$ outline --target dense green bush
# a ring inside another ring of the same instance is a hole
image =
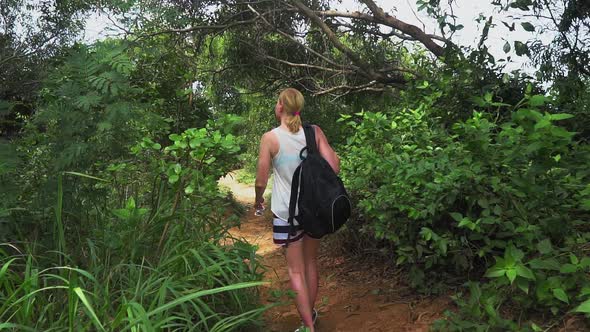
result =
[[[540,95],[528,95],[515,106],[494,102],[490,93],[480,100],[480,111],[474,111],[473,116],[446,129],[428,113],[433,104],[427,99],[418,109],[403,109],[388,113],[360,113],[355,117],[342,118],[356,130],[348,143],[348,152],[344,159],[343,174],[358,204],[364,224],[361,229],[393,244],[398,264],[409,268],[411,285],[433,290],[450,280],[486,280],[478,294],[472,286],[471,295],[478,298],[464,305],[464,315],[471,318],[473,328],[491,325],[500,328],[517,328],[501,314],[503,304],[516,303],[522,310],[561,313],[588,299],[590,258],[586,244],[590,238],[590,231],[586,225],[589,215],[585,201],[590,177],[587,167],[590,161],[589,147],[571,140],[575,134],[558,125],[558,121],[570,118],[568,114],[540,113],[547,99]],[[512,120],[497,124],[488,108],[511,110]],[[458,323],[459,319],[449,321],[447,328],[469,328]],[[584,305],[580,311],[589,312]]]
[[[143,99],[142,93],[149,91],[131,78],[135,68],[128,49],[121,45],[105,43],[93,48],[75,50],[45,84],[38,112],[27,124],[21,139],[2,146],[1,153],[16,152],[8,162],[0,164],[0,178],[9,180],[10,185],[1,197],[11,197],[0,206],[0,222],[7,225],[8,233],[0,254],[0,327],[28,330],[167,330],[228,331],[259,323],[264,307],[260,306],[257,290],[263,275],[255,247],[230,236],[228,230],[239,222],[235,205],[217,186],[217,180],[239,164],[240,140],[232,133],[240,119],[230,115],[220,115],[196,128],[191,127],[179,133],[168,133],[168,120],[157,114],[158,102],[151,104]]]

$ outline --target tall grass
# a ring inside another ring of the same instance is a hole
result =
[[[207,188],[195,195],[178,209],[171,208],[170,197],[156,197],[156,205],[140,207],[142,194],[125,195],[124,207],[111,196],[102,197],[93,191],[88,195],[80,197],[75,195],[76,184],[66,187],[65,176],[101,182],[115,192],[120,190],[104,179],[74,172],[63,172],[58,175],[53,224],[49,242],[27,241],[0,244],[0,329],[32,331],[233,331],[261,325],[261,314],[268,308],[260,305],[257,287],[262,285],[263,272],[252,245],[237,240],[225,241],[228,229],[236,219],[215,187]],[[170,225],[168,234],[160,249],[158,243],[165,223]],[[133,197],[139,197],[137,204]]]
[[[108,271],[97,271],[102,277],[98,278],[92,273],[82,269],[66,266],[41,267],[39,261],[58,261],[62,253],[50,253],[43,258],[21,253],[8,254],[14,249],[5,244],[0,251],[0,324],[0,329],[12,329],[54,331],[76,331],[85,330],[108,331],[153,331],[158,330],[229,331],[257,323],[266,307],[258,307],[256,287],[265,284],[260,281],[239,281],[245,278],[257,279],[256,275],[248,272],[252,269],[235,250],[206,243],[190,249],[185,242],[168,251],[166,257],[152,266],[145,261],[141,264],[121,263],[108,267]]]

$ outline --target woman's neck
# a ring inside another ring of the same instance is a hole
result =
[[[287,117],[281,117],[280,122],[280,127],[281,127],[288,130],[287,119]]]

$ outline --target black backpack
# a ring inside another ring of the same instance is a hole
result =
[[[313,238],[319,238],[335,232],[347,221],[351,214],[351,205],[349,197],[340,178],[336,174],[326,160],[320,155],[316,143],[314,127],[308,124],[303,126],[307,146],[302,149],[300,153],[301,163],[295,171],[292,180],[288,222],[290,226],[289,237],[296,235],[297,230],[292,219],[296,219],[306,233]],[[295,217],[295,209],[297,205],[300,213]],[[304,152],[308,153],[304,157]]]

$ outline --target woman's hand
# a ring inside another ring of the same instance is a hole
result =
[[[257,198],[255,202],[254,206],[256,210],[264,210],[265,208],[263,202],[264,204],[264,199],[263,197],[259,199]]]

